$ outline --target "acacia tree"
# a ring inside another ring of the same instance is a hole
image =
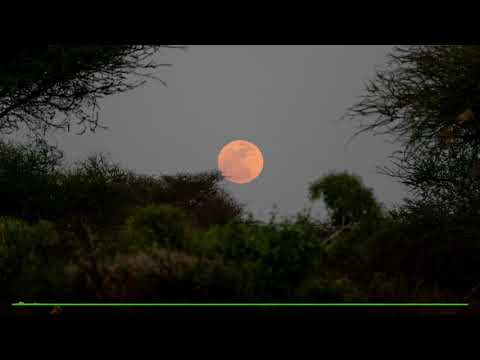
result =
[[[173,175],[165,175],[160,178],[163,185],[161,193],[156,195],[160,201],[172,204],[184,210],[193,215],[196,222],[199,227],[206,228],[213,225],[223,225],[242,216],[244,211],[244,204],[240,203],[228,192],[220,185],[224,178],[219,171],[207,171],[195,174],[181,173]]]
[[[89,128],[93,132],[99,125],[98,109],[100,99],[106,96],[127,91],[142,85],[148,79],[158,79],[151,73],[159,67],[169,65],[156,62],[154,55],[162,48],[179,48],[178,46],[156,45],[63,46],[55,45],[42,45],[32,46],[22,45],[14,46],[4,45],[0,51],[0,133],[9,133],[19,130],[20,126],[26,126],[30,131],[43,134],[50,129],[69,129],[74,120],[82,129],[81,134]]]
[[[480,198],[480,118],[479,114],[480,94],[480,46],[452,45],[423,45],[417,46],[396,47],[389,55],[389,60],[385,67],[377,71],[376,75],[366,86],[365,93],[358,102],[350,108],[346,116],[360,121],[360,129],[356,134],[369,131],[379,134],[388,134],[403,145],[401,150],[392,154],[393,166],[382,169],[384,173],[397,177],[412,190],[421,201],[432,201],[448,208],[448,212],[457,212],[475,208],[474,204],[478,205]]]
[[[381,215],[381,208],[375,198],[371,189],[365,187],[361,179],[357,176],[344,172],[339,173],[331,173],[324,176],[311,184],[309,188],[309,195],[311,200],[323,199],[331,215],[331,221],[333,225],[342,227],[367,217],[378,219]]]

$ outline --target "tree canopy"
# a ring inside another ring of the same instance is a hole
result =
[[[348,116],[367,121],[361,125],[361,131],[373,130],[398,136],[398,140],[403,140],[409,145],[408,149],[414,152],[415,146],[426,146],[438,143],[439,138],[445,130],[455,125],[457,117],[472,107],[477,108],[480,103],[480,47],[473,45],[422,45],[418,46],[396,47],[389,55],[387,66],[377,71],[375,77],[367,84],[365,93],[359,102],[350,108]],[[466,144],[472,144],[480,140],[478,129],[470,127],[455,128],[458,140]]]
[[[99,125],[98,109],[100,99],[106,96],[127,91],[142,85],[149,78],[156,78],[152,73],[157,67],[169,65],[158,63],[153,56],[162,48],[177,48],[176,46],[160,45],[103,45],[99,46],[23,45],[5,45],[0,51],[0,133],[8,133],[16,131],[22,126],[35,133],[44,133],[51,129],[69,129],[74,120],[84,133],[88,128],[93,132]]]
[[[331,173],[322,177],[310,185],[309,191],[310,199],[315,200],[322,198],[331,214],[331,220],[334,226],[341,226],[358,221],[365,216],[376,216],[381,214],[380,206],[377,202],[371,189],[365,187],[362,181],[358,176],[344,172],[339,173]]]
[[[348,112],[347,116],[360,122],[359,132],[372,131],[377,134],[387,134],[393,137],[403,145],[401,150],[392,154],[393,166],[382,170],[386,173],[397,177],[412,190],[415,196],[423,201],[433,202],[448,207],[450,212],[457,212],[472,209],[474,204],[480,203],[480,118],[478,114],[480,99],[480,46],[472,45],[422,45],[414,46],[396,47],[389,55],[389,60],[386,67],[379,69],[373,79],[367,84],[364,95]]]

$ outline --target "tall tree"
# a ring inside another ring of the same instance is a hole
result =
[[[392,154],[394,166],[383,169],[385,173],[398,177],[413,190],[416,196],[423,201],[433,201],[449,207],[449,211],[464,211],[466,207],[470,208],[480,200],[480,118],[477,113],[480,102],[480,46],[452,45],[422,45],[416,46],[396,47],[389,55],[389,60],[386,66],[378,71],[373,79],[366,86],[365,93],[357,103],[349,109],[347,116],[361,122],[359,132],[372,131],[377,134],[388,134],[403,145],[401,150]]]
[[[153,78],[158,79],[152,73],[157,67],[169,65],[158,63],[153,56],[162,48],[178,48],[177,46],[121,45],[97,46],[24,45],[4,45],[0,51],[0,133],[10,133],[25,125],[31,132],[44,133],[51,129],[70,129],[71,122],[76,120],[84,133],[89,127],[93,132],[99,124],[98,117],[99,100],[106,96],[131,90],[143,84],[146,79]]]
[[[375,198],[371,189],[365,187],[361,179],[357,176],[344,172],[339,173],[331,173],[324,176],[311,184],[309,190],[309,195],[311,200],[323,199],[330,213],[331,221],[334,226],[344,226],[358,221],[367,216],[371,218],[381,216],[381,208]]]

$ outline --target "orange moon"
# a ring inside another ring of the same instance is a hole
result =
[[[250,142],[243,140],[235,140],[225,145],[218,154],[218,167],[222,174],[228,181],[239,184],[245,184],[250,182],[259,176],[263,169],[264,161],[262,153],[256,145]]]

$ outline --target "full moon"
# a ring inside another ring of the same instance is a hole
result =
[[[239,184],[245,184],[250,182],[259,176],[263,169],[264,160],[260,149],[253,143],[243,140],[235,140],[225,145],[218,154],[218,167],[222,174],[228,181]]]

